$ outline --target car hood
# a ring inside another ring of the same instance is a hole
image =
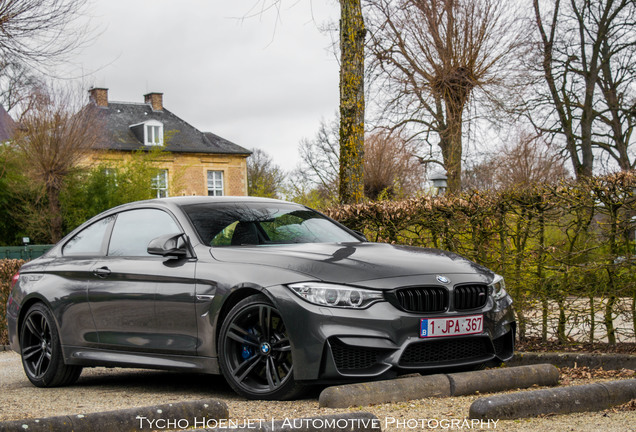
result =
[[[481,266],[456,254],[436,249],[401,246],[379,243],[363,242],[365,243],[320,243],[226,247],[211,248],[210,252],[215,259],[222,262],[261,265],[289,270],[304,274],[314,279],[330,282],[353,283],[378,279],[422,275],[479,274],[481,279],[492,277],[493,273]]]

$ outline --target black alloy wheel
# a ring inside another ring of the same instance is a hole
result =
[[[219,357],[221,370],[227,381],[236,392],[249,399],[287,400],[298,396],[302,390],[301,386],[295,383],[293,376],[293,367],[291,345],[283,320],[275,306],[263,295],[253,295],[237,303],[231,310],[222,325],[219,341]]]
[[[82,368],[78,366],[69,366],[64,363],[57,328],[50,312],[45,305],[38,303],[29,309],[22,323],[20,335],[21,356],[24,370],[28,378],[37,387],[51,387],[69,385],[76,381],[81,374]]]

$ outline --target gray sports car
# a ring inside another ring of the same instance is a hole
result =
[[[11,348],[21,354],[25,373],[33,385],[46,387],[75,383],[84,366],[140,367],[220,374],[243,397],[259,399],[287,399],[295,397],[306,384],[380,379],[407,372],[430,372],[448,368],[474,368],[507,360],[513,355],[515,324],[512,302],[499,275],[456,254],[435,250],[368,242],[363,236],[306,207],[278,200],[238,197],[179,197],[131,203],[106,211],[77,228],[43,256],[24,265],[15,279],[8,303],[8,325]]]

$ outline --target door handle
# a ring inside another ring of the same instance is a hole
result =
[[[111,274],[111,272],[109,268],[105,266],[99,268],[93,269],[92,273],[96,276],[102,278],[104,278]]]

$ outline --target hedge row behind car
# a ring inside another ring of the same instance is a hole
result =
[[[0,261],[0,345],[8,345],[7,321],[6,318],[6,305],[9,293],[10,294],[12,277],[17,273],[19,269],[25,262],[24,260],[12,259],[4,259]]]

